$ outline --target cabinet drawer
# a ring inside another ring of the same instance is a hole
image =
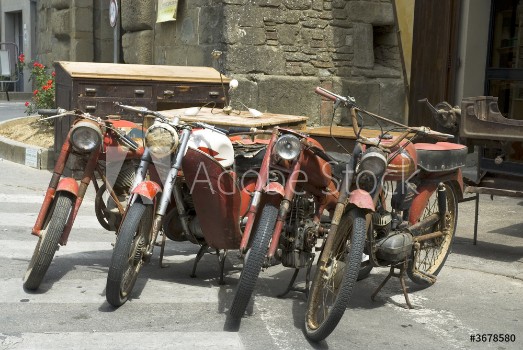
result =
[[[152,98],[153,94],[153,89],[152,85],[129,84],[121,85],[113,83],[103,84],[99,84],[79,83],[78,88],[78,98],[101,97],[133,98]]]
[[[197,84],[162,84],[158,86],[157,94],[157,98],[159,101],[179,103],[185,104],[189,103],[199,104],[213,101],[220,104],[223,104],[225,100],[224,93],[224,87],[226,91],[228,87],[226,83],[223,88],[220,84],[211,84],[207,85]]]

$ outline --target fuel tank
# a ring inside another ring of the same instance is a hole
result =
[[[387,181],[406,181],[417,169],[417,155],[415,147],[412,143],[405,145],[408,141],[403,141],[399,144],[402,146],[401,151],[397,153],[400,148],[400,146],[397,146],[391,149],[391,152],[388,157],[388,163],[384,178]],[[383,140],[383,143],[392,142]]]
[[[332,170],[331,166],[328,162],[317,156],[313,152],[309,151],[305,151],[303,161],[300,169],[306,174],[308,183],[314,186],[319,188],[323,188],[328,187],[330,183],[332,178]],[[315,146],[323,150],[323,147],[315,140],[311,138],[306,139]]]

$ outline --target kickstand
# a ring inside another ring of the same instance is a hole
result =
[[[310,273],[312,265],[307,266],[306,279],[306,283],[305,288],[298,288],[294,286],[294,283],[300,270],[299,268],[296,268],[290,281],[285,291],[277,296],[279,298],[283,298],[291,291],[301,292],[305,294],[305,295],[308,300],[308,295],[310,279]]]
[[[195,278],[196,276],[196,268],[198,263],[206,252],[207,252],[208,245],[207,244],[203,244],[200,248],[196,256],[191,275],[190,276],[191,278]]]
[[[224,253],[220,253],[218,249],[216,251],[220,267],[220,274],[219,285],[223,285],[225,284],[224,279],[224,267],[227,254],[228,251],[226,249],[222,252]]]
[[[160,268],[165,268],[169,266],[163,263],[164,254],[166,241],[166,236],[163,232],[162,234],[162,240],[160,244],[161,248],[160,254],[159,263]]]
[[[400,270],[398,274],[395,270],[399,264],[397,265],[392,265],[390,269],[389,273],[384,280],[378,287],[375,291],[371,296],[371,298],[374,302],[376,296],[378,293],[388,281],[391,277],[395,277],[399,278],[402,289],[406,302],[408,310],[413,308],[413,307],[409,299],[404,277],[405,277],[405,271],[407,264],[406,259],[399,267]]]

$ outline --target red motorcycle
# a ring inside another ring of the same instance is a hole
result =
[[[145,137],[146,148],[137,171],[127,209],[119,230],[107,278],[106,297],[110,304],[117,307],[126,302],[130,295],[142,266],[150,260],[155,245],[160,245],[160,267],[162,262],[166,237],[174,241],[189,241],[200,246],[193,268],[193,278],[199,260],[208,251],[216,252],[220,262],[220,283],[223,283],[223,270],[227,250],[239,248],[245,222],[243,218],[248,209],[256,178],[256,172],[250,173],[250,169],[260,168],[260,158],[266,145],[242,139],[236,140],[227,137],[235,133],[259,134],[266,132],[248,128],[232,128],[225,130],[203,123],[183,123],[177,118],[170,120],[158,112],[139,107],[120,105],[124,109],[157,117],[154,124],[148,128]],[[250,151],[239,152],[240,148],[254,148],[248,157],[243,156]],[[162,234],[162,243],[155,244],[161,230]],[[168,174],[161,176],[162,168]]]
[[[317,141],[297,131],[276,127],[273,131],[263,162],[247,217],[247,221],[239,251],[245,255],[244,265],[230,310],[230,315],[233,320],[238,320],[243,316],[252,294],[261,269],[279,263],[286,267],[295,268],[294,274],[282,296],[293,290],[299,290],[293,285],[300,268],[307,268],[307,284],[305,292],[308,288],[308,277],[315,255],[316,246],[329,231],[330,221],[325,219],[324,210],[332,214],[338,201],[339,184],[345,168],[351,161],[351,155],[331,152],[327,153]],[[357,193],[350,199],[355,206],[362,205]]]
[[[305,334],[310,340],[319,341],[325,338],[333,331],[346,310],[362,265],[362,256],[368,256],[368,266],[390,266],[389,275],[371,296],[373,299],[392,275],[399,278],[407,304],[411,308],[405,286],[404,278],[405,272],[412,281],[423,286],[429,286],[435,283],[450,251],[457,224],[458,202],[463,192],[463,181],[460,167],[464,166],[467,150],[465,146],[446,142],[428,143],[411,143],[417,136],[425,136],[438,140],[446,140],[454,136],[433,131],[425,127],[409,127],[371,113],[357,107],[353,98],[340,96],[318,87],[316,93],[348,108],[352,118],[352,127],[358,138],[352,153],[352,160],[342,184],[330,230],[319,257],[309,293],[305,321]],[[378,138],[369,139],[362,136],[359,122],[363,123],[366,116],[376,121],[389,123],[402,132],[397,138],[384,130]],[[357,202],[355,196],[361,197]]]
[[[95,211],[99,222],[105,229],[115,231],[121,220],[130,187],[134,178],[135,166],[143,151],[130,135],[134,132],[141,132],[137,124],[114,117],[103,120],[79,111],[39,110],[40,115],[56,115],[45,119],[74,116],[76,119],[69,132],[56,162],[52,177],[35,224],[31,233],[39,238],[23,280],[24,289],[34,290],[39,287],[60,244],[65,246],[88,186],[92,182],[96,192]],[[115,168],[114,164],[109,162],[115,162],[116,167],[121,167],[114,183],[107,180],[106,173],[108,166]],[[96,178],[100,178],[104,181],[100,187]],[[110,197],[105,201],[103,197],[106,192]],[[73,174],[65,177],[64,173]]]

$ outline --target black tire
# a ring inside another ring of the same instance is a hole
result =
[[[46,229],[39,239],[23,280],[23,287],[28,290],[36,290],[40,285],[53,259],[54,255],[58,248],[60,239],[63,233],[73,206],[74,198],[72,195],[61,192],[56,195],[54,209]]]
[[[450,252],[456,229],[458,214],[458,196],[457,191],[451,183],[447,182],[445,183],[447,203],[447,209],[448,215],[447,220],[450,226],[448,234],[444,236],[425,241],[420,243],[421,246],[417,257],[413,256],[409,261],[409,265],[407,269],[407,273],[410,279],[416,284],[427,287],[433,284],[426,279],[422,278],[414,273],[415,268],[424,274],[437,276],[443,267]],[[427,216],[438,212],[438,190],[430,198],[422,215],[421,220]],[[442,230],[439,223],[431,229],[433,231]],[[414,267],[414,257],[418,261]]]
[[[326,251],[329,242],[325,245],[320,257],[324,256],[328,257],[327,263],[318,262],[309,293],[305,318],[305,335],[311,340],[316,342],[324,339],[336,328],[348,305],[360,270],[366,232],[366,222],[364,212],[358,208],[352,208],[342,216],[336,235],[328,235],[327,240],[334,240],[330,251]]]
[[[150,233],[152,218],[152,205],[145,205],[138,198],[128,210],[118,233],[116,243],[113,252],[107,279],[106,290],[106,298],[109,303],[116,307],[120,306],[127,301],[137,279],[138,274],[144,262],[144,253],[153,242],[150,242],[149,231]]]
[[[240,319],[244,314],[251,297],[269,247],[269,243],[274,229],[278,213],[278,208],[271,204],[266,204],[263,208],[253,239],[252,245],[246,257],[236,292],[230,310],[230,316],[235,319]]]

